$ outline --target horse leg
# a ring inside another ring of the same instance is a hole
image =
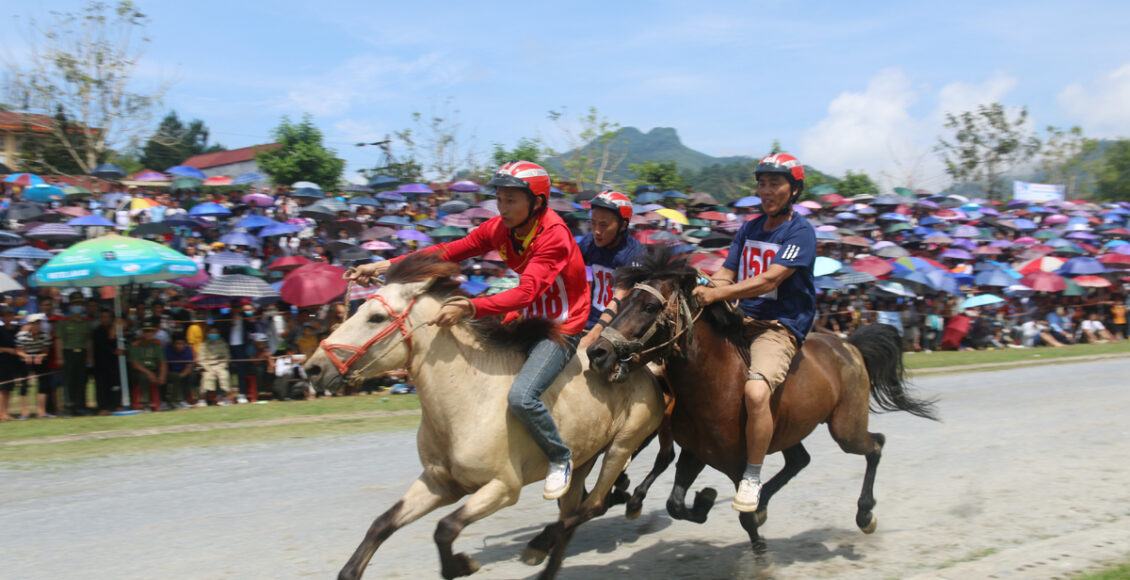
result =
[[[467,525],[486,517],[501,509],[517,502],[519,495],[520,487],[510,485],[498,480],[492,480],[473,493],[461,507],[444,518],[438,523],[434,536],[441,560],[441,573],[443,577],[449,579],[473,574],[480,566],[475,560],[463,553],[453,554],[452,545],[459,534]]]
[[[696,523],[705,523],[708,513],[712,507],[717,496],[717,491],[709,487],[697,492],[693,506],[691,510],[686,509],[685,501],[687,490],[704,468],[705,464],[684,447],[680,454],[676,468],[675,482],[667,503],[667,509],[669,514],[673,519],[690,521]]]
[[[755,513],[755,526],[759,527],[764,524],[767,518],[767,509],[770,499],[794,477],[810,463],[811,457],[801,443],[797,444],[782,451],[785,461],[783,468],[768,481],[762,489],[759,508]]]
[[[665,417],[658,432],[660,448],[652,469],[633,493],[626,506],[626,516],[629,520],[638,518],[641,514],[643,501],[654,482],[669,466],[675,457],[674,442],[669,417]]]
[[[590,461],[577,468],[574,472],[573,479],[574,483],[565,494],[558,500],[559,510],[559,521],[564,519],[574,512],[587,495],[584,488],[584,482],[589,473],[596,463],[597,458],[595,455]],[[521,562],[533,566],[540,565],[545,559],[549,551],[553,547],[552,530],[553,524],[550,524],[539,534],[529,541],[521,556]]]
[[[629,462],[633,452],[639,445],[626,446],[615,441],[605,453],[598,478],[591,493],[584,499],[579,507],[566,517],[550,526],[546,530],[550,535],[552,547],[549,556],[549,561],[539,578],[545,579],[555,578],[561,567],[567,546],[577,527],[589,520],[604,514],[608,508],[606,501],[608,491]]]
[[[844,452],[865,456],[867,465],[861,493],[857,503],[856,524],[866,534],[873,533],[877,526],[877,519],[872,511],[877,503],[872,492],[876,473],[885,441],[885,436],[880,433],[871,433],[867,431],[868,409],[864,398],[861,408],[854,409],[854,413],[847,410],[837,409],[829,423],[829,429],[833,438]]]
[[[361,578],[364,570],[380,545],[398,529],[429,513],[439,507],[450,504],[457,500],[462,494],[452,493],[448,487],[439,483],[426,473],[413,483],[399,501],[374,521],[363,540],[350,559],[339,573],[338,580],[353,580]]]

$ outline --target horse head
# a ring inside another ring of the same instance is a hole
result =
[[[611,382],[622,382],[631,370],[670,353],[691,337],[690,327],[694,324],[692,291],[697,282],[698,272],[689,266],[684,258],[676,255],[666,246],[650,248],[640,265],[621,268],[615,274],[616,286],[629,292],[622,300],[617,315],[587,350],[591,369],[606,374]]]
[[[305,364],[305,369],[315,387],[321,389],[340,386],[342,381],[356,381],[400,369],[410,369],[413,355],[413,332],[433,318],[440,307],[442,298],[457,289],[459,282],[453,278],[460,272],[458,266],[429,253],[415,253],[394,264],[386,273],[384,286],[373,295],[350,317],[321,342],[317,350]]]

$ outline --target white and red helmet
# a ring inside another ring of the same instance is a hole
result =
[[[551,181],[546,169],[535,163],[521,160],[506,163],[498,168],[487,185],[493,187],[513,187],[525,189],[536,197],[544,197],[547,202],[550,195]]]
[[[623,220],[628,221],[632,218],[633,210],[631,200],[623,193],[616,191],[607,190],[600,193],[591,200],[591,208],[601,208],[609,210],[620,216]]]
[[[755,170],[755,176],[772,173],[784,175],[793,186],[798,186],[802,189],[805,176],[803,164],[794,156],[788,153],[782,152],[769,155],[760,160]]]

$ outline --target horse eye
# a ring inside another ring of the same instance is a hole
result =
[[[650,314],[655,314],[661,311],[661,307],[659,304],[653,303],[649,303],[644,306],[644,311]]]
[[[371,315],[368,319],[369,323],[374,323],[374,324],[383,322],[388,318],[384,314],[376,313]]]

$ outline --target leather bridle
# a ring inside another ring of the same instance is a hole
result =
[[[642,283],[638,283],[633,286],[633,290],[639,290],[652,295],[664,305],[663,311],[658,314],[639,339],[630,339],[611,326],[605,328],[601,333],[601,337],[607,339],[612,344],[615,354],[621,362],[629,363],[643,361],[646,355],[669,348],[677,343],[697,321],[703,310],[698,308],[696,313],[692,314],[689,302],[677,289],[670,298],[665,298],[661,292],[653,286]],[[668,339],[652,347],[647,347],[648,343],[662,327],[673,327],[671,335]]]

